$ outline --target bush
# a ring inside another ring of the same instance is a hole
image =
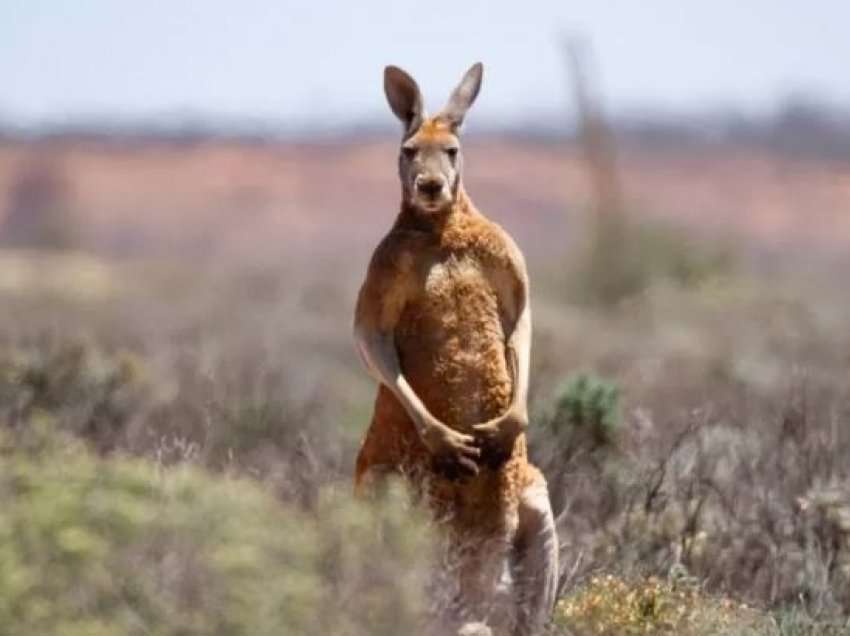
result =
[[[338,479],[343,452],[353,453],[354,441],[341,438],[337,429],[324,425],[325,421],[335,424],[335,402],[318,401],[319,386],[299,392],[287,383],[283,365],[246,371],[248,354],[217,361],[210,369],[201,368],[194,359],[111,347],[87,338],[40,334],[0,349],[0,427],[26,428],[33,418],[48,417],[59,430],[83,439],[101,454],[123,452],[146,457],[167,465],[189,460],[210,470],[250,475],[262,481],[272,481],[279,496],[286,501],[316,501],[321,486]]]
[[[37,346],[22,347],[0,354],[0,420],[15,428],[25,426],[33,415],[40,413],[61,417],[62,428],[89,441],[101,451],[111,450],[117,446],[126,433],[131,419],[139,414],[142,403],[148,399],[149,390],[143,361],[136,355],[126,351],[110,353],[81,340],[56,343],[41,343]]]
[[[547,422],[547,426],[555,436],[562,448],[569,449],[578,444],[588,442],[594,447],[609,445],[615,441],[622,424],[622,414],[620,400],[620,388],[613,383],[593,375],[581,373],[566,380],[558,392],[553,411]]]
[[[96,459],[75,442],[56,433],[49,423],[34,422],[26,433],[0,437],[0,584],[0,633],[74,636],[179,635],[378,634],[414,633],[420,616],[420,592],[428,554],[428,527],[393,488],[386,498],[368,505],[352,502],[350,495],[325,490],[315,511],[299,511],[283,507],[254,483],[236,479],[213,479],[186,464],[169,470],[137,459]]]
[[[678,636],[765,636],[778,634],[775,623],[771,618],[742,604],[708,595],[692,583],[666,581],[653,578],[629,580],[610,576],[593,577],[559,601],[555,613],[555,624],[574,636],[614,636],[674,634]]]

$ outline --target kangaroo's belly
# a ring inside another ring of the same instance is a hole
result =
[[[458,430],[468,430],[471,425],[485,421],[502,413],[508,406],[511,398],[512,382],[505,357],[505,338],[497,294],[474,260],[450,258],[433,265],[425,272],[420,292],[406,307],[396,330],[396,343],[403,373],[428,408],[438,419]]]

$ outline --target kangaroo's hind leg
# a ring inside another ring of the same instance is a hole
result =
[[[555,605],[559,572],[558,563],[558,539],[546,482],[541,473],[532,467],[534,478],[522,493],[519,508],[519,524],[512,561],[517,621],[515,636],[535,636],[541,634]]]

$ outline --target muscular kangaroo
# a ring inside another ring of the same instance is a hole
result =
[[[424,112],[420,89],[411,76],[395,66],[385,68],[384,87],[390,107],[405,126],[398,162],[402,190],[401,208],[394,225],[375,250],[356,305],[355,339],[363,361],[379,385],[373,419],[358,456],[355,481],[361,491],[374,479],[389,473],[403,474],[425,497],[446,529],[458,561],[455,574],[458,593],[451,621],[485,621],[496,634],[537,635],[545,623],[555,601],[557,577],[557,539],[545,479],[527,460],[526,440],[531,318],[527,272],[523,257],[510,235],[476,209],[463,187],[459,127],[479,92],[483,70],[480,62],[469,69],[441,112],[429,117]]]

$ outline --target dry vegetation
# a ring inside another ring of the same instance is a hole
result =
[[[366,244],[333,243],[313,267],[293,241],[276,251],[196,262],[175,257],[119,259],[80,253],[0,250],[0,493],[0,632],[52,634],[244,634],[285,633],[407,634],[425,608],[415,590],[427,580],[427,531],[402,499],[357,506],[348,497],[353,457],[370,413],[373,385],[360,368],[349,338],[353,297],[377,230]],[[578,250],[574,259],[525,243],[534,282],[535,332],[532,378],[532,455],[549,479],[563,547],[562,597],[552,632],[568,634],[850,634],[850,300],[839,278],[789,274],[795,262],[785,262],[781,274],[752,267],[747,246],[731,252],[653,228],[630,234],[637,278],[616,301],[586,302],[587,273]]]

